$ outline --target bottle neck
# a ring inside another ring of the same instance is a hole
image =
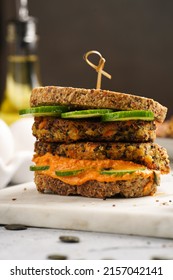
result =
[[[32,17],[27,17],[27,19],[25,20],[18,19],[9,21],[7,25],[7,64],[6,85],[4,95],[4,99],[1,106],[1,112],[5,117],[8,115],[18,115],[18,112],[20,109],[29,107],[30,101],[30,95],[33,88],[41,85],[40,80],[40,73],[39,62],[37,54],[37,47],[38,37],[36,33],[36,19]]]
[[[40,73],[39,60],[36,52],[36,48],[26,48],[26,46],[21,48],[18,44],[13,44],[9,43],[9,50],[7,58],[7,73],[6,77],[5,100],[5,104],[9,104],[4,108],[8,107],[10,110],[17,111],[23,108],[29,107],[30,94],[33,88],[41,85],[40,78]]]
[[[33,88],[41,85],[40,78],[40,73],[39,60],[37,55],[36,54],[24,55],[19,55],[13,54],[15,55],[9,55],[7,58],[7,82],[6,86],[8,86],[8,79],[10,76],[12,80],[13,78],[13,83],[16,84],[23,84],[27,85],[31,91]]]
[[[20,56],[24,56],[37,55],[38,46],[37,42],[35,42],[27,43],[23,41],[18,38],[18,40],[15,40],[11,42],[7,42],[7,55],[10,56],[10,55],[15,56],[13,55]]]

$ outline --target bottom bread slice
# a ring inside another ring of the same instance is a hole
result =
[[[100,198],[114,197],[119,196],[129,198],[139,197],[151,195],[155,193],[160,182],[160,176],[153,171],[150,176],[146,178],[139,176],[130,180],[121,180],[113,182],[108,182],[88,181],[81,185],[72,185],[65,183],[59,179],[53,178],[47,175],[41,174],[41,172],[35,172],[35,183],[38,191],[44,193],[50,192],[56,194],[65,196],[70,195],[80,195],[85,197]]]

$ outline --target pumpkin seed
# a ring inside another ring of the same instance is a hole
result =
[[[68,259],[67,256],[58,254],[50,254],[52,255],[48,255],[47,259],[54,260],[64,260]]]
[[[60,236],[59,238],[62,242],[69,243],[79,243],[80,239],[78,237],[74,236]]]
[[[6,230],[26,230],[27,228],[27,226],[20,224],[8,224],[4,226]]]

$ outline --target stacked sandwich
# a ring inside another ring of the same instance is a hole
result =
[[[151,195],[155,193],[160,181],[160,174],[165,174],[170,172],[168,155],[165,149],[154,142],[156,135],[156,126],[157,122],[163,122],[166,116],[167,108],[152,99],[142,97],[134,95],[98,89],[86,89],[66,87],[48,86],[33,89],[30,101],[31,108],[25,109],[20,111],[21,116],[30,114],[34,115],[33,133],[37,140],[35,144],[35,153],[33,159],[34,164],[31,168],[35,173],[35,183],[38,191],[43,192],[51,191],[53,193],[60,195],[80,195],[90,197],[104,198],[116,196],[131,197],[137,197]]]

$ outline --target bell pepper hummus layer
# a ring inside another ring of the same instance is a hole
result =
[[[68,184],[73,185],[80,185],[88,181],[95,180],[101,182],[113,182],[121,180],[129,180],[137,177],[142,174],[143,178],[147,178],[155,175],[154,174],[153,170],[148,170],[145,166],[131,162],[132,161],[114,160],[107,159],[103,160],[85,160],[73,159],[61,157],[57,155],[52,155],[51,153],[47,153],[42,156],[35,155],[33,158],[33,162],[38,166],[50,166],[49,170],[37,171],[35,172],[40,172],[45,175],[58,179]],[[132,173],[125,173],[124,175],[120,176],[100,174],[100,171],[103,169],[126,170],[137,170]],[[75,175],[67,176],[56,176],[55,171],[77,170],[82,169],[84,170],[80,173]]]

